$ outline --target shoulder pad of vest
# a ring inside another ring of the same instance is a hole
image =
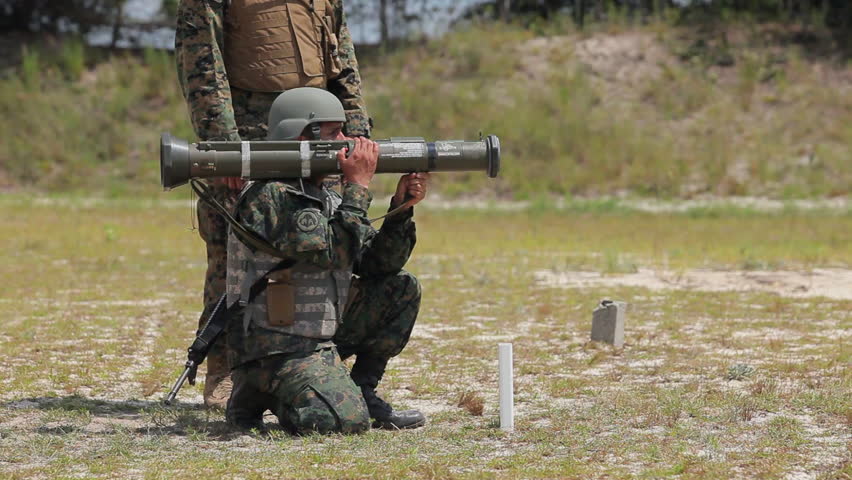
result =
[[[291,180],[277,180],[276,183],[280,184],[279,189],[283,189],[289,194],[318,203],[323,206],[323,201],[317,197],[307,193],[302,190],[302,183],[298,180]]]

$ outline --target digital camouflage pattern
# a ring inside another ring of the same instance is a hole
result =
[[[292,256],[286,261],[267,252],[253,251],[231,230],[228,241],[227,304],[230,307],[239,301],[243,307],[243,327],[246,331],[252,324],[263,329],[290,335],[318,339],[331,339],[341,321],[352,277],[352,261],[339,262],[339,269],[333,269],[297,260]],[[296,188],[297,182],[283,182],[291,185],[291,194],[316,204],[296,211],[289,220],[292,231],[287,233],[291,244],[296,246],[299,251],[320,250],[328,246],[328,220],[343,200],[339,195],[309,185],[315,196],[309,196]],[[268,282],[265,288],[252,298],[251,288],[264,278]],[[254,189],[262,189],[266,185],[253,182],[242,195],[249,197]]]
[[[227,418],[230,423],[243,428],[262,428],[262,415],[268,409],[276,415],[282,427],[295,434],[320,433],[361,433],[370,427],[370,418],[361,390],[354,384],[334,347],[327,347],[320,350],[265,357],[235,370],[232,375],[234,387],[226,413]]]
[[[225,2],[218,0],[181,0],[178,10],[175,43],[175,54],[179,81],[188,105],[193,126],[200,140],[218,140],[236,141],[264,139],[266,135],[269,109],[278,93],[251,92],[231,86],[228,81],[222,48],[224,35]],[[341,0],[331,0],[336,21],[335,32],[338,38],[338,53],[342,66],[340,76],[329,80],[327,88],[341,100],[347,117],[345,131],[348,136],[370,135],[370,120],[361,93],[361,78],[352,40],[346,21]]]
[[[360,277],[356,282],[359,286],[343,317],[343,324],[338,328],[346,333],[338,339],[352,353],[377,349],[389,358],[399,353],[410,335],[419,305],[419,285],[414,277],[402,271],[416,242],[416,233],[411,210],[388,218],[378,232],[369,223],[365,216],[371,200],[369,189],[351,183],[344,187],[340,205],[330,217],[321,215],[320,226],[308,232],[301,230],[296,220],[305,212],[317,213],[319,197],[339,195],[331,190],[318,188],[306,183],[304,192],[295,188],[293,182],[267,181],[257,183],[245,193],[236,209],[236,218],[243,226],[269,241],[284,257],[330,270],[341,270],[354,263],[354,272]],[[247,332],[242,323],[243,311],[236,310],[228,334],[233,367],[266,356],[316,348],[316,341],[307,341],[302,337],[261,329],[256,324]]]
[[[327,269],[338,270],[353,264],[366,243],[375,233],[366,216],[373,196],[367,188],[351,183],[344,186],[342,196],[333,190],[314,186],[308,181],[257,181],[246,192],[235,209],[235,216],[242,225],[269,241],[272,247],[281,252],[281,257]],[[318,224],[312,230],[306,231],[300,228],[297,219],[307,214],[318,214]],[[326,216],[325,197],[337,197],[339,203],[331,216]]]
[[[364,277],[354,280],[350,291],[351,299],[333,340],[343,358],[347,358],[353,355],[365,354],[386,360],[398,355],[407,344],[414,326],[419,310],[421,295],[420,285],[416,277],[404,270],[396,274],[376,277]],[[252,326],[245,330],[242,324],[243,313],[241,309],[235,312],[227,338],[229,342],[230,364],[237,366],[269,356],[297,352],[310,352],[330,346],[331,342],[294,335],[286,335]]]
[[[267,137],[268,112],[278,93],[254,92],[229,86],[222,48],[224,35],[224,4],[222,0],[181,0],[178,9],[175,42],[175,56],[179,82],[186,99],[192,125],[199,140],[212,141],[262,140]],[[339,40],[338,52],[343,68],[340,75],[329,82],[328,89],[340,99],[346,112],[347,119],[345,130],[349,136],[369,136],[371,123],[361,93],[361,80],[354,48],[343,10],[342,0],[331,0],[336,21],[335,30]],[[199,327],[205,323],[216,301],[225,288],[227,225],[214,210],[199,202],[197,213],[199,233],[206,244],[208,265],[204,288],[204,310],[199,319]],[[224,349],[225,339],[212,347],[208,360],[208,375],[220,376],[227,372]],[[224,186],[209,182],[213,197],[228,209],[236,201],[237,193]]]
[[[420,285],[416,277],[405,271],[401,271],[395,275],[369,276],[356,279],[350,291],[351,298],[342,323],[334,337],[334,342],[344,358],[357,354],[368,354],[372,356],[387,359],[398,355],[407,344],[418,314],[421,297]]]
[[[401,352],[407,343],[416,320],[420,302],[420,286],[414,276],[402,270],[416,242],[413,208],[386,219],[377,232],[365,217],[372,198],[368,189],[355,184],[344,185],[342,197],[332,189],[298,181],[258,181],[244,191],[234,209],[236,219],[243,226],[266,240],[286,258],[334,271],[350,268],[358,275],[349,293],[350,299],[333,341],[340,345],[340,357],[358,356],[350,375],[342,367],[342,374],[327,358],[330,342],[285,333],[253,321],[244,324],[244,312],[253,305],[234,310],[227,330],[234,388],[226,413],[231,423],[244,428],[262,427],[262,413],[267,408],[273,409],[283,426],[299,433],[307,431],[353,433],[368,428],[373,407],[367,407],[366,396],[389,413],[392,408],[376,397],[374,390],[384,373],[388,360]],[[322,368],[315,367],[317,357],[325,358]],[[310,222],[299,221],[307,216],[319,216]],[[339,365],[338,351],[334,350],[334,365]]]

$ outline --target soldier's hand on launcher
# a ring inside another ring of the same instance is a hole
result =
[[[431,175],[427,172],[413,173],[402,176],[399,181],[396,192],[393,198],[394,205],[401,205],[404,200],[409,207],[415,205],[424,199],[426,196]]]
[[[344,178],[347,182],[359,184],[365,187],[368,187],[375,173],[378,157],[379,148],[377,143],[363,137],[354,137],[355,145],[353,151],[347,155],[347,149],[343,149],[338,153],[337,158],[343,174]]]

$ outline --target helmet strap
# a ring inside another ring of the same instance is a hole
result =
[[[315,123],[310,125],[310,129],[312,134],[313,140],[321,140],[321,128],[319,124]]]

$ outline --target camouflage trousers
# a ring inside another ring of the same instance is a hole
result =
[[[346,358],[353,355],[366,354],[387,359],[398,355],[407,344],[418,314],[421,297],[421,287],[415,276],[402,270],[399,274],[372,278],[356,278],[352,283],[349,294],[350,299],[343,320],[333,339],[342,357]]]
[[[254,92],[231,86],[232,100],[235,120],[237,124],[240,139],[245,141],[258,140],[266,140],[268,129],[267,125],[270,108],[280,92]]]
[[[357,433],[369,427],[369,415],[361,390],[362,384],[374,389],[382,377],[387,360],[401,352],[409,340],[419,309],[421,291],[419,281],[408,272],[403,271],[397,274],[373,279],[358,278],[353,282],[352,299],[344,315],[344,320],[333,339],[339,347],[304,353],[273,355],[233,368],[231,374],[234,387],[226,412],[229,422],[241,426],[257,424],[267,409],[274,413],[282,426],[294,433],[320,432]],[[351,375],[342,364],[341,358],[356,355],[356,362]]]
[[[313,352],[274,355],[240,366],[232,371],[234,386],[226,413],[229,422],[236,425],[247,426],[255,425],[266,410],[272,411],[284,428],[295,434],[320,433],[360,433],[370,428],[370,418],[361,390],[353,383],[334,346]]]

